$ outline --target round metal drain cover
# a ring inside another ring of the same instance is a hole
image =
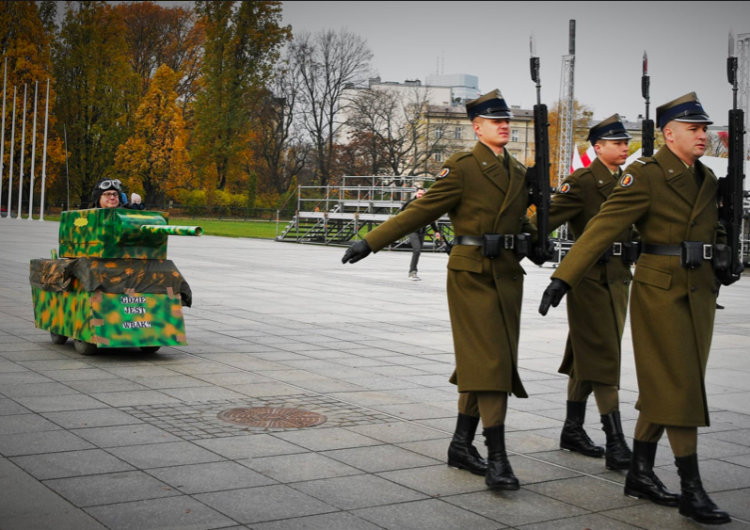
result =
[[[238,408],[225,410],[218,414],[218,418],[224,421],[238,425],[265,428],[302,428],[315,426],[323,423],[327,420],[325,416],[305,410],[292,408],[259,407],[257,408]]]

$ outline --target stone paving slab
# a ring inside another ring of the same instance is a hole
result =
[[[78,355],[71,344],[53,345],[45,331],[34,328],[28,276],[28,259],[46,255],[56,241],[57,223],[6,224],[0,219],[0,485],[0,526],[2,530],[175,528],[256,530],[319,529],[504,528],[529,530],[632,529],[692,529],[700,527],[669,509],[622,496],[624,473],[607,471],[602,461],[559,450],[559,433],[565,413],[566,378],[557,372],[568,331],[564,303],[544,319],[535,312],[552,268],[527,265],[518,371],[532,397],[527,400],[510,399],[507,428],[510,461],[523,486],[518,492],[488,492],[482,478],[445,466],[446,450],[456,421],[455,387],[446,380],[454,368],[445,290],[446,255],[426,253],[420,263],[421,283],[406,280],[409,254],[384,252],[352,267],[340,265],[341,249],[253,240],[213,238],[172,238],[169,254],[194,288],[195,306],[185,310],[189,346],[162,348],[156,355],[130,349],[104,351],[88,358]],[[698,431],[703,482],[716,501],[736,518],[727,528],[750,528],[750,358],[746,353],[750,334],[750,281],[742,281],[720,293],[727,310],[718,312],[707,380],[712,426]],[[326,423],[307,429],[244,427],[219,420],[219,412],[238,407],[300,408],[326,416]],[[621,409],[626,437],[632,439],[637,391],[630,331],[626,330],[623,342]],[[657,451],[657,473],[671,489],[679,484],[666,436]],[[604,442],[595,405],[590,399],[586,427],[594,441]],[[480,433],[476,448],[486,454]]]

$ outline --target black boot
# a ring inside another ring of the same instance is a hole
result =
[[[601,416],[602,428],[606,435],[606,467],[611,470],[625,470],[629,469],[632,456],[631,451],[626,442],[622,429],[620,411],[615,411],[609,414]]]
[[[448,465],[451,467],[466,470],[476,475],[485,476],[487,471],[487,461],[483,459],[477,450],[472,444],[478,424],[480,418],[466,415],[459,413],[456,427],[454,435],[448,450]]]
[[[567,450],[577,452],[590,457],[600,457],[604,456],[605,451],[603,447],[595,445],[589,437],[583,427],[586,409],[586,402],[567,401],[567,415],[560,438],[560,447]]]
[[[625,495],[635,498],[647,499],[657,504],[667,506],[678,506],[679,495],[668,491],[653,470],[657,446],[657,443],[634,440],[633,444],[633,454],[630,467],[627,475],[624,490]]]
[[[488,466],[485,480],[486,484],[490,489],[505,490],[518,490],[520,487],[518,479],[515,476],[507,456],[504,437],[504,425],[498,425],[484,430],[485,442],[488,448]]]
[[[703,524],[723,524],[731,522],[729,514],[719,509],[717,505],[712,501],[704,489],[700,478],[697,455],[693,454],[689,456],[676,458],[675,460],[681,480],[681,488],[682,492],[679,502],[679,513],[696,521]]]

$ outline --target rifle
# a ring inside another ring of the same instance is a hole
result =
[[[642,122],[642,156],[649,157],[653,155],[654,151],[655,130],[654,121],[649,119],[650,93],[650,78],[648,74],[648,60],[646,51],[644,51],[643,59],[642,80],[642,96],[645,100],[646,109],[645,112],[645,118]]]
[[[535,45],[533,35],[530,40],[531,56],[530,60],[531,78],[536,83],[537,99],[537,104],[533,106],[534,118],[535,162],[533,167],[528,168],[526,176],[529,196],[529,205],[533,204],[536,208],[536,214],[538,233],[538,240],[532,247],[542,253],[548,252],[550,193],[550,160],[549,156],[548,115],[547,106],[541,103],[540,60],[535,53]]]
[[[742,109],[738,109],[737,104],[738,83],[737,78],[738,60],[734,53],[734,36],[730,31],[729,40],[729,56],[727,62],[728,81],[733,87],[733,109],[729,111],[728,158],[728,173],[726,177],[719,179],[718,201],[719,205],[719,218],[727,233],[727,238],[731,253],[731,258],[729,270],[735,278],[734,267],[742,258],[741,228],[742,222],[744,192],[743,188],[744,172],[744,113]]]

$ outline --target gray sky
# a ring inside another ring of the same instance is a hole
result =
[[[726,125],[733,94],[726,77],[727,37],[731,26],[736,34],[750,33],[750,2],[461,2],[291,2],[283,3],[283,22],[292,26],[294,32],[346,28],[366,39],[374,54],[372,67],[385,81],[424,80],[427,75],[436,72],[438,57],[444,63],[443,74],[462,73],[477,75],[483,93],[499,87],[509,104],[530,108],[535,102],[535,89],[529,75],[529,37],[533,30],[541,66],[543,102],[549,105],[559,97],[562,56],[568,53],[568,20],[577,20],[575,86],[575,98],[593,108],[595,118],[605,118],[617,112],[634,121],[645,109],[640,90],[642,55],[647,49],[651,82],[651,119],[657,106],[691,91],[696,91],[702,104],[717,125]]]

